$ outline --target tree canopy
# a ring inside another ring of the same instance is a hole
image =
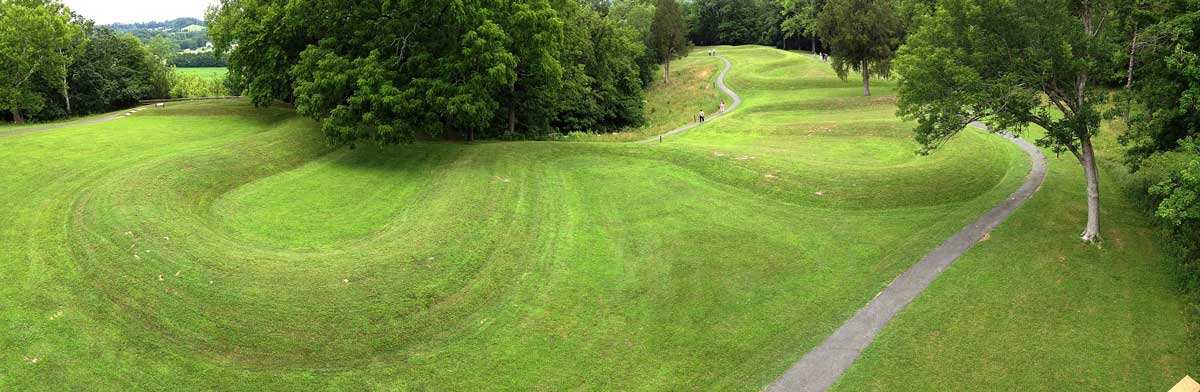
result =
[[[681,7],[676,0],[657,0],[654,16],[652,20],[648,41],[656,60],[664,66],[664,81],[669,83],[669,62],[686,54],[688,43],[686,33],[686,28]]]
[[[1123,45],[1121,53],[1129,52],[1127,74],[1124,81],[1131,89],[1132,99],[1127,133],[1121,139],[1129,147],[1127,152],[1128,162],[1135,168],[1146,158],[1156,153],[1173,150],[1180,145],[1180,141],[1189,136],[1200,135],[1200,6],[1182,1],[1171,1],[1151,13],[1149,4],[1141,9],[1142,14],[1132,14],[1138,18],[1131,22],[1128,49]]]
[[[1106,92],[1096,79],[1105,73],[1103,60],[1113,49],[1105,46],[1104,27],[1110,10],[1101,2],[1050,0],[1035,2],[1014,2],[999,0],[943,0],[933,17],[924,21],[900,52],[896,66],[901,78],[898,88],[900,114],[917,122],[916,137],[926,148],[934,148],[973,121],[984,121],[997,131],[1021,132],[1030,123],[1047,130],[1038,143],[1059,152],[1070,152],[1081,162],[1087,179],[1088,222],[1081,237],[1086,241],[1099,240],[1099,181],[1091,139],[1098,130]]]
[[[899,46],[903,31],[901,21],[896,17],[891,0],[829,0],[818,15],[816,30],[821,39],[829,48],[829,52],[832,58],[831,64],[839,77],[845,80],[851,70],[861,73],[863,78],[864,95],[870,96],[870,76],[876,76],[886,78],[891,75],[891,62],[895,51]]]
[[[521,137],[559,131],[602,131],[641,123],[642,88],[636,58],[644,52],[633,29],[604,18],[592,9],[571,0],[553,3],[541,0],[442,2],[405,1],[351,5],[314,0],[243,1],[225,0],[209,13],[210,33],[219,52],[228,54],[231,77],[255,104],[266,105],[276,100],[295,102],[298,111],[319,121],[331,142],[338,145],[364,141],[380,143],[405,143],[423,135],[437,136],[449,132],[472,138],[479,136]]]
[[[43,86],[58,90],[64,88],[68,65],[80,39],[81,32],[78,26],[72,25],[67,10],[61,4],[32,1],[0,0],[0,74],[6,75],[0,81],[0,107],[11,112],[15,122],[23,122],[22,112],[36,112],[42,110],[46,100],[37,90]]]

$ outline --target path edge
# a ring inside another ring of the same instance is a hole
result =
[[[1004,221],[1039,190],[1044,182],[1047,170],[1046,159],[1040,149],[1027,141],[1005,133],[993,132],[984,124],[975,121],[970,126],[1005,137],[1028,155],[1032,165],[1022,185],[1008,197],[976,220],[947,239],[900,275],[819,345],[808,352],[782,375],[763,390],[773,392],[793,391],[800,392],[822,392],[834,385],[873,341],[877,335],[898,313],[904,309],[956,260]]]

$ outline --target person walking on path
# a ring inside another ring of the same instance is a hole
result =
[[[705,120],[705,114],[703,110],[702,109],[699,113],[698,118],[700,123],[703,123]]]
[[[721,113],[725,112],[726,106],[725,102],[722,100],[719,106],[719,113]]]

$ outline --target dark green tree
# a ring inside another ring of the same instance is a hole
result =
[[[1087,222],[1080,237],[1087,242],[1099,241],[1100,200],[1098,171],[1092,141],[1102,116],[1099,106],[1105,102],[1107,92],[1096,80],[1106,72],[1103,59],[1115,49],[1106,44],[1105,21],[1111,14],[1108,2],[1090,0],[1047,0],[1035,2],[1015,2],[1003,0],[942,0],[934,16],[922,22],[898,56],[896,66],[899,76],[899,112],[904,118],[917,121],[916,139],[927,148],[933,149],[972,122],[984,121],[997,131],[1022,132],[1030,123],[1046,129],[1038,143],[1059,152],[1069,152],[1076,157],[1084,170],[1087,195]]]
[[[136,104],[141,99],[166,97],[167,87],[162,84],[170,71],[136,38],[128,34],[117,33],[108,28],[88,26],[86,30],[88,38],[84,50],[69,67],[69,84],[74,96],[75,110],[79,113],[95,113]]]
[[[1135,170],[1144,159],[1156,153],[1173,150],[1178,147],[1179,141],[1189,136],[1200,134],[1200,10],[1195,4],[1176,1],[1153,16],[1141,18],[1143,25],[1149,20],[1159,21],[1139,29],[1135,50],[1123,46],[1116,52],[1119,57],[1130,53],[1127,74],[1123,81],[1129,86],[1127,131],[1122,137],[1122,142],[1128,146],[1126,160]],[[1137,78],[1133,76],[1136,64],[1141,64],[1136,68]]]
[[[788,38],[798,38],[805,37],[809,38],[810,46],[810,50],[815,54],[817,50],[817,42],[818,36],[817,31],[818,21],[818,17],[826,2],[825,0],[777,0],[783,9],[783,12],[786,16],[781,23],[781,28]]]
[[[903,35],[902,24],[895,14],[891,0],[829,0],[818,15],[816,30],[821,40],[828,48],[832,59],[831,64],[841,79],[846,80],[850,71],[862,73],[864,96],[870,96],[870,79],[872,75],[885,78],[891,75],[891,61]]]
[[[353,4],[323,0],[224,0],[209,12],[210,32],[219,55],[228,53],[231,83],[260,106],[277,100],[292,101],[300,113],[320,121],[329,140],[338,146],[363,141],[395,144],[448,133],[474,137],[520,137],[543,135],[558,127],[577,126],[606,130],[637,119],[629,117],[627,103],[636,101],[640,112],[641,84],[617,88],[638,52],[622,46],[631,30],[607,30],[601,15],[588,5],[573,1],[521,0],[449,0],[432,2],[414,0]],[[603,109],[622,107],[621,115],[603,114]],[[592,47],[608,52],[593,56]]]
[[[658,63],[662,64],[663,68],[664,83],[669,83],[669,64],[671,60],[682,57],[686,54],[688,46],[686,27],[681,6],[676,0],[657,0],[654,16],[652,20],[648,42],[649,46],[653,52]]]
[[[0,76],[0,108],[11,113],[14,123],[24,122],[23,112],[39,112],[46,104],[46,97],[38,92],[41,87],[49,88],[58,93],[62,93],[66,87],[67,66],[70,62],[82,35],[79,26],[71,24],[69,10],[56,2],[0,0]]]

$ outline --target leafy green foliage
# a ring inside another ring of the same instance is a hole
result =
[[[1105,101],[1107,93],[1098,82],[1105,75],[1104,60],[1112,50],[1106,37],[1105,21],[1111,10],[1106,2],[1082,2],[1061,0],[1021,3],[998,0],[944,0],[933,17],[924,20],[900,53],[896,68],[902,78],[899,87],[899,112],[907,118],[917,120],[916,138],[927,149],[933,148],[974,121],[985,121],[995,130],[1020,132],[1032,123],[1047,131],[1037,142],[1059,153],[1069,151],[1079,160],[1087,178],[1089,218],[1082,235],[1083,241],[1097,241],[1099,237],[1099,177],[1091,138],[1098,131],[1101,114],[1098,106]]]
[[[771,29],[778,29],[780,11],[775,4],[764,0],[696,0],[693,5],[695,13],[692,17],[690,37],[693,42],[703,45],[727,44],[736,45],[757,43],[772,44]]]
[[[683,16],[682,8],[676,0],[657,0],[655,10],[650,29],[650,34],[647,40],[650,47],[659,63],[666,64],[671,60],[686,55],[688,46],[687,35],[687,30]]]
[[[839,77],[845,80],[851,70],[862,73],[864,82],[864,94],[869,96],[869,78],[874,75],[885,79],[891,75],[891,60],[903,34],[901,22],[894,13],[891,0],[829,0],[817,17],[816,30],[821,39],[829,48],[829,52],[832,57],[831,64]]]
[[[1162,201],[1158,204],[1156,215],[1161,218],[1176,226],[1200,227],[1200,139],[1188,137],[1181,142],[1183,150],[1194,157],[1181,168],[1171,174],[1171,178],[1149,189],[1151,194],[1160,197]],[[1200,235],[1200,230],[1195,232]]]
[[[66,87],[67,66],[70,62],[81,32],[79,27],[69,23],[70,16],[62,4],[37,1],[0,0],[0,75],[4,75],[0,80],[0,110],[10,111],[16,123],[22,121],[22,112],[38,112],[44,107],[46,99],[37,90],[42,87],[58,90]]]
[[[655,12],[654,4],[648,0],[618,0],[613,2],[606,17],[616,22],[620,25],[633,29],[637,42],[641,43],[644,51],[636,56],[640,79],[643,87],[649,87],[654,77],[654,72],[660,64],[655,57],[653,49],[649,46],[648,41],[651,26]]]
[[[118,33],[103,27],[89,27],[87,31],[88,40],[84,51],[70,66],[69,81],[73,105],[77,113],[96,113],[136,104],[138,100],[153,97],[166,97],[169,84],[169,70],[134,37],[127,34]]]
[[[900,114],[918,121],[917,140],[931,149],[973,121],[988,121],[995,129],[1019,132],[1032,122],[1048,131],[1038,142],[1059,153],[1067,151],[1079,152],[1082,143],[1096,132],[1101,117],[1097,105],[1104,100],[1104,91],[1087,83],[1088,76],[1102,74],[1094,60],[1107,54],[1092,33],[1088,32],[1065,0],[1021,4],[995,0],[983,1],[945,0],[934,17],[913,34],[897,59],[897,70],[902,78],[899,85]]]
[[[176,54],[171,61],[172,66],[188,68],[197,67],[221,67],[223,68],[228,66],[228,62],[225,58],[218,57],[212,52],[206,52],[192,53],[182,52]]]
[[[277,99],[295,102],[298,112],[320,121],[327,138],[337,146],[362,141],[387,144],[410,142],[422,136],[461,134],[470,140],[478,136],[528,137],[545,134],[558,127],[585,127],[589,130],[607,130],[640,123],[641,87],[637,57],[645,55],[633,29],[603,18],[595,10],[574,2],[550,3],[544,0],[496,1],[452,1],[432,7],[424,1],[391,1],[380,6],[345,4],[318,0],[262,1],[227,0],[210,12],[211,32],[219,56],[228,51],[231,82],[257,105],[266,105]]]
[[[170,98],[179,98],[214,97],[226,96],[230,95],[225,76],[207,77],[198,74],[181,72],[177,68],[171,75],[171,81]]]
[[[1162,12],[1156,16],[1143,16],[1141,23],[1145,24],[1147,20],[1162,20],[1140,32],[1143,45],[1136,54],[1137,65],[1135,78],[1130,74],[1132,81],[1129,104],[1128,132],[1122,137],[1122,142],[1128,146],[1127,162],[1136,169],[1144,159],[1156,153],[1173,150],[1187,137],[1200,134],[1200,6],[1194,2],[1172,1],[1169,8],[1158,10]],[[1128,50],[1119,50],[1121,55]]]
[[[818,33],[818,16],[825,5],[826,0],[776,0],[782,7],[782,14],[786,16],[781,22],[780,27],[787,38],[809,37],[810,41],[810,49],[815,52]]]

